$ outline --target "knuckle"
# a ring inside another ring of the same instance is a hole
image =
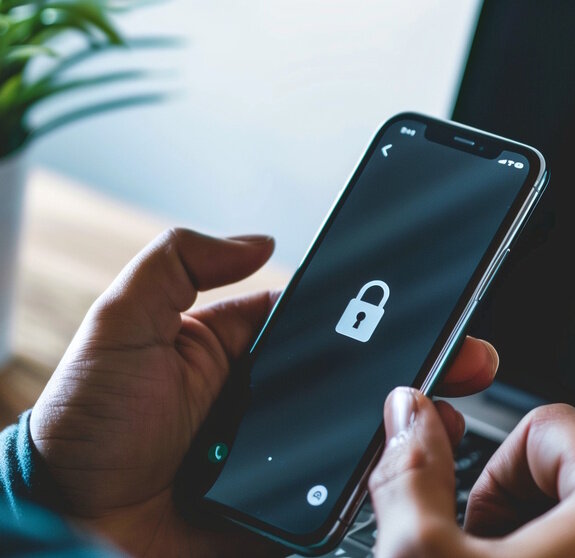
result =
[[[406,475],[406,473],[416,471],[423,468],[427,460],[426,452],[418,445],[411,445],[406,448],[404,444],[400,444],[394,447],[388,447],[379,463],[374,469],[371,474],[368,481],[368,487],[371,493],[378,491],[389,482]]]
[[[177,276],[179,259],[178,254],[178,247],[181,242],[181,238],[184,233],[184,229],[173,227],[165,229],[160,233],[125,266],[116,278],[110,285],[95,301],[91,309],[92,313],[100,317],[114,317],[120,315],[126,303],[126,297],[133,290],[134,280],[140,276],[139,284],[145,284],[141,279],[143,269],[149,270],[154,269],[162,270],[161,279],[164,273],[173,276]],[[155,279],[147,279],[148,282]],[[156,277],[155,281],[160,282]]]
[[[408,555],[412,556],[431,557],[443,557],[454,550],[451,544],[451,538],[446,531],[445,526],[443,521],[425,520],[417,527],[415,538],[412,539],[412,552]]]
[[[160,233],[156,240],[156,245],[160,251],[161,249],[168,254],[172,253],[177,253],[183,234],[183,229],[176,227],[169,227],[171,228],[164,229],[164,231]]]
[[[553,404],[544,405],[534,408],[528,415],[528,419],[533,426],[542,423],[548,423],[550,419],[553,420],[561,420],[565,418],[575,419],[575,409],[570,405],[562,403],[557,403]]]
[[[544,443],[548,440],[550,436],[562,436],[575,441],[575,410],[572,406],[561,403],[555,404],[543,405],[532,410],[525,418],[529,438],[531,442]],[[566,447],[570,448],[573,446],[566,443]]]
[[[177,245],[186,232],[184,228],[174,226],[164,229],[160,236],[163,236],[167,244],[173,245]]]

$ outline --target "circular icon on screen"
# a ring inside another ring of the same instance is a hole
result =
[[[228,454],[229,450],[226,444],[221,442],[213,445],[209,448],[208,455],[208,459],[213,463],[220,463],[224,461]]]
[[[328,492],[326,487],[322,485],[316,485],[309,490],[307,494],[307,499],[308,503],[312,506],[320,506],[327,500]]]

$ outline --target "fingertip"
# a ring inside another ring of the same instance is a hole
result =
[[[226,240],[240,243],[250,248],[257,250],[262,251],[266,254],[266,258],[269,258],[275,249],[275,239],[272,235],[254,234],[247,234],[245,235],[240,235],[227,237]]]
[[[499,356],[493,345],[485,340],[467,336],[459,352],[452,363],[437,389],[435,394],[448,397],[465,396],[484,390],[491,385],[496,375],[499,364]]]
[[[387,441],[387,445],[393,445],[400,437],[405,436],[406,432],[413,426],[418,410],[417,390],[406,387],[397,387],[387,397],[384,410],[384,417]]]
[[[225,238],[203,235],[189,231],[180,247],[180,254],[187,271],[195,286],[198,291],[203,291],[235,282],[245,278],[261,268],[270,258],[275,248],[275,240],[271,235],[249,234],[234,236]]]
[[[272,235],[258,234],[247,234],[228,237],[224,240],[231,241],[240,245],[250,253],[250,258],[258,268],[267,262],[272,255],[275,249],[275,239]]]

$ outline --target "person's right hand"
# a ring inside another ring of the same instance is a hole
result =
[[[455,482],[451,443],[438,412],[431,401],[415,390],[407,388],[397,388],[387,399],[384,413],[388,442],[382,458],[371,477],[370,488],[378,523],[376,557],[503,557],[575,557],[575,408],[559,404],[540,407],[527,415],[504,442],[490,460],[471,492],[463,530],[457,525],[454,494]]]

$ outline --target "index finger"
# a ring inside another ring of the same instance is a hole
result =
[[[527,414],[493,455],[470,494],[465,523],[465,530],[480,536],[499,536],[508,533],[537,516],[559,501],[563,504],[555,510],[553,517],[542,518],[529,529],[515,534],[516,538],[522,538],[531,542],[524,548],[532,548],[536,541],[554,540],[557,545],[566,537],[553,537],[550,533],[558,529],[568,536],[571,551],[568,555],[572,556],[575,537],[572,527],[575,489],[575,408],[565,404],[555,404],[539,407]],[[542,552],[541,556],[560,555],[554,552]],[[569,518],[564,522],[557,519],[562,516]]]

